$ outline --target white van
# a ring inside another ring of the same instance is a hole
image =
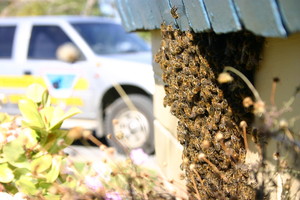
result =
[[[122,132],[129,148],[142,148],[149,153],[153,151],[153,128],[152,95],[154,91],[154,79],[151,62],[151,52],[148,44],[133,33],[126,33],[120,24],[110,19],[95,17],[67,16],[43,16],[39,17],[18,17],[0,18],[0,93],[4,96],[1,111],[11,114],[19,114],[17,102],[25,93],[26,87],[35,82],[40,83],[48,87],[54,103],[63,107],[76,106],[83,112],[62,125],[66,128],[73,126],[81,126],[85,128],[96,130],[97,137],[101,137],[108,133]],[[123,89],[128,95],[136,109],[129,108],[118,93]],[[67,53],[60,58],[71,58],[70,62],[57,58],[57,50]],[[68,51],[64,52],[68,48],[74,51],[79,55],[68,55]],[[121,85],[121,89],[116,90],[115,85]],[[119,123],[112,123],[113,119]]]

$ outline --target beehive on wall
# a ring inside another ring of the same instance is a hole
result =
[[[244,109],[242,102],[243,98],[251,95],[245,84],[237,78],[234,84],[222,85],[218,83],[217,78],[225,66],[233,66],[246,74],[251,78],[254,67],[258,65],[263,39],[248,32],[242,32],[219,35],[211,32],[198,34],[176,30],[169,26],[161,26],[162,34],[161,47],[155,58],[162,68],[166,95],[164,99],[164,105],[171,107],[171,113],[179,119],[177,132],[179,141],[184,146],[182,168],[186,173],[189,192],[195,198],[198,191],[202,199],[230,198],[245,199],[254,199],[255,193],[254,188],[247,183],[248,171],[238,166],[244,164],[245,152],[243,138],[238,124],[245,119],[250,125],[252,118],[251,110]],[[217,170],[199,157],[203,155],[216,166]],[[223,139],[219,140],[215,137],[222,135]]]

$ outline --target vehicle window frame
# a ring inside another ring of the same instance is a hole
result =
[[[151,51],[151,49],[147,43],[141,38],[134,33],[127,33],[121,25],[117,23],[109,22],[94,22],[96,21],[87,22],[73,21],[69,23],[83,39],[89,47],[93,52],[95,54],[99,56],[103,56],[117,54],[123,54],[136,52],[140,52]],[[126,43],[135,48],[127,50],[122,51],[117,45],[122,44]],[[92,29],[88,32],[83,32],[87,30],[89,24]],[[102,46],[102,49],[97,50],[96,45]],[[105,39],[101,39],[101,35],[109,37]],[[98,31],[96,35],[91,32],[95,32],[96,28]],[[102,34],[102,30],[106,30],[106,34]],[[96,27],[98,23],[101,27],[101,28]],[[116,28],[119,31],[111,31]],[[109,34],[110,30],[113,34]],[[115,49],[112,51],[107,49]],[[111,37],[115,35],[116,37]],[[123,36],[121,37],[117,37],[118,36]],[[91,41],[94,40],[94,42]]]
[[[8,51],[9,51],[7,55],[2,56],[1,53],[2,52],[3,52],[1,48],[1,43],[0,44],[0,57],[1,61],[3,59],[12,59],[13,57],[13,52],[14,48],[15,38],[17,27],[17,25],[1,25],[0,28],[6,28],[4,27],[11,28],[13,29],[9,36],[10,36],[10,38],[6,38],[2,41],[8,41],[11,43],[7,45],[11,46],[9,48],[8,46]],[[0,43],[1,41],[1,39],[5,38],[0,35]],[[1,31],[0,33],[1,35]]]
[[[59,61],[59,60],[56,55],[57,48],[64,44],[69,42],[73,44],[78,50],[80,53],[80,57],[78,61],[85,61],[86,59],[85,55],[83,53],[80,49],[72,39],[66,30],[64,30],[62,26],[59,24],[32,24],[30,38],[29,37],[28,47],[28,51],[26,57],[29,60],[40,60],[55,61]],[[36,27],[40,28],[47,27],[54,27],[59,29],[57,30],[60,30],[68,40],[69,41],[62,42],[58,45],[55,46],[55,48],[54,52],[52,50],[52,54],[51,58],[49,57],[41,57],[43,56],[38,57],[34,57],[30,56],[32,44],[32,41],[35,33],[34,32]],[[54,57],[53,55],[54,54]]]

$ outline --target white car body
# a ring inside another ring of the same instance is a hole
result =
[[[154,91],[154,81],[151,60],[151,51],[120,54],[98,55],[92,50],[90,45],[85,40],[70,23],[78,22],[107,23],[118,24],[111,20],[98,17],[56,16],[45,16],[41,17],[13,17],[0,19],[0,29],[4,26],[15,26],[15,29],[11,57],[0,56],[0,94],[4,94],[3,104],[0,111],[12,114],[18,114],[17,101],[25,93],[27,86],[34,82],[38,82],[47,86],[56,104],[67,107],[76,106],[83,112],[63,124],[66,129],[70,126],[81,126],[85,128],[97,130],[97,136],[103,136],[103,125],[102,121],[104,109],[113,101],[117,98],[115,93],[109,94],[113,89],[113,84],[120,84],[126,92],[140,92],[151,97]],[[33,26],[57,26],[65,33],[78,48],[85,58],[72,63],[65,62],[57,59],[31,59],[28,57],[29,53],[29,45],[32,32]],[[56,87],[55,83],[56,79],[61,86]],[[0,52],[1,50],[1,38],[0,40]]]

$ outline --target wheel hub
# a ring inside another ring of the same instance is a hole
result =
[[[116,133],[120,132],[124,134],[124,138],[119,141],[131,149],[142,147],[144,143],[145,143],[149,136],[149,123],[147,119],[141,112],[133,110],[125,110],[127,111],[120,112],[116,117],[118,123],[114,125],[114,132]]]

